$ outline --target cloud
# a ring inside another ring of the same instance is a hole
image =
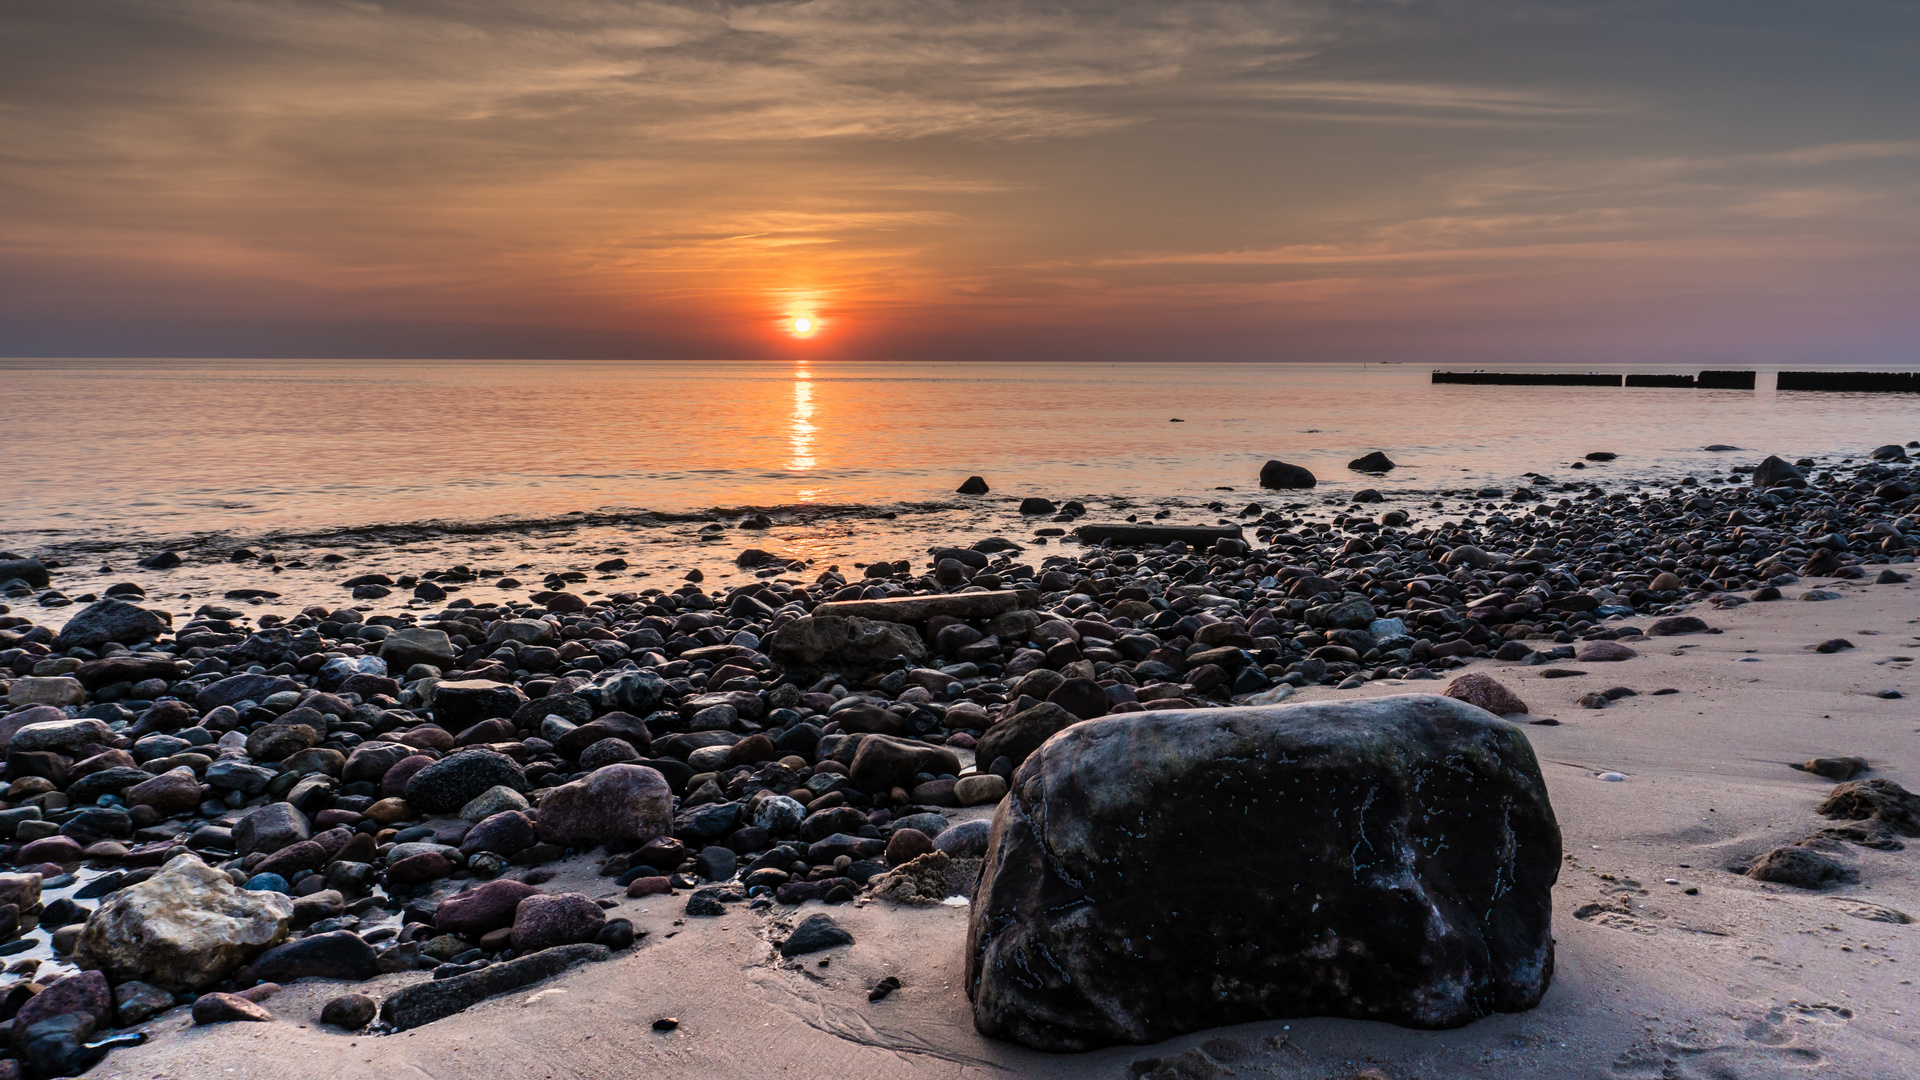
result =
[[[420,3],[396,4],[207,0],[110,6],[80,1],[16,14],[15,40],[24,45],[8,91],[40,113],[89,116],[82,143],[156,141],[250,133],[271,139],[272,129],[329,124],[396,124],[418,135],[427,124],[480,129],[487,140],[567,138],[584,121],[603,137],[601,152],[618,155],[624,138],[711,140],[923,137],[950,133],[982,138],[1055,138],[1106,130],[1139,119],[1095,100],[1106,90],[1216,79],[1299,52],[1316,20],[1306,4],[1034,5],[1003,0],[831,0],[765,4],[565,2],[545,5]],[[143,140],[123,119],[144,113],[161,121]]]
[[[1331,0],[1070,0],[817,0],[745,4],[710,0],[27,0],[0,8],[0,324],[19,326],[125,325],[128,337],[165,319],[381,323],[421,326],[491,320],[562,328],[555,345],[668,322],[717,354],[756,347],[750,328],[800,302],[837,315],[844,335],[995,321],[1055,334],[1232,309],[1238,322],[1207,329],[1258,343],[1305,305],[1345,314],[1446,297],[1460,310],[1576,311],[1635,289],[1662,305],[1714,274],[1858,284],[1873,274],[1898,278],[1914,229],[1914,142],[1881,89],[1794,112],[1845,74],[1810,62],[1817,86],[1779,88],[1780,68],[1741,56],[1710,17],[1698,43],[1667,7],[1336,3]],[[1807,30],[1708,2],[1758,40],[1801,47]]]

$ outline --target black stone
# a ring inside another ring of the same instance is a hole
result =
[[[1520,729],[1463,702],[1428,695],[1294,706],[1120,714],[1078,724],[1058,734],[1023,764],[1001,809],[970,914],[967,985],[981,1033],[1048,1050],[1082,1050],[1116,1042],[1152,1042],[1202,1028],[1291,1016],[1330,1015],[1440,1028],[1539,1003],[1553,969],[1550,890],[1560,866],[1560,836],[1536,760]]]
[[[621,951],[632,947],[636,939],[636,932],[630,920],[623,918],[615,918],[607,921],[596,934],[594,942],[614,951]]]
[[[838,926],[830,917],[823,914],[816,914],[808,917],[798,924],[780,947],[782,957],[790,957],[808,954],[837,946],[853,944],[854,940],[848,932]]]
[[[423,768],[409,779],[404,794],[405,801],[415,810],[428,814],[444,814],[457,812],[467,803],[495,786],[506,786],[518,791],[526,791],[525,773],[509,758],[492,750],[469,748],[452,754]]]
[[[1306,468],[1274,459],[1265,463],[1260,470],[1259,483],[1263,488],[1278,489],[1309,489],[1314,487],[1318,481],[1312,472]]]
[[[338,930],[297,939],[267,950],[247,968],[246,979],[284,983],[307,977],[362,981],[379,973],[374,948],[352,931]]]
[[[715,845],[704,847],[695,858],[696,869],[701,877],[710,881],[725,881],[733,878],[738,866],[737,854],[730,848]]]

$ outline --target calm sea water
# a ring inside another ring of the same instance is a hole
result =
[[[18,548],[95,536],[138,542],[199,533],[251,534],[399,522],[555,516],[578,510],[851,504],[879,506],[946,500],[968,474],[984,475],[994,496],[1207,498],[1220,486],[1253,493],[1260,464],[1273,456],[1310,467],[1332,493],[1365,485],[1416,492],[1512,481],[1529,469],[1559,478],[1708,476],[1773,451],[1790,457],[1851,454],[1920,436],[1920,403],[1908,396],[1640,389],[1431,386],[1428,365],[1063,364],[863,364],[331,361],[0,360],[9,461],[0,480],[0,544]],[[1402,465],[1384,480],[1349,472],[1346,461],[1378,448]],[[1594,449],[1621,455],[1606,471],[1569,472],[1567,465]],[[1705,452],[1712,443],[1740,446],[1742,453]]]

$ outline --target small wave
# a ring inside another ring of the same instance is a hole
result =
[[[500,516],[467,520],[437,518],[395,523],[371,523],[251,532],[225,531],[155,536],[134,536],[111,524],[101,527],[99,535],[61,540],[48,536],[45,548],[52,553],[100,555],[123,550],[182,549],[209,547],[269,546],[295,544],[323,547],[360,542],[417,542],[437,539],[612,527],[645,529],[692,523],[728,523],[752,514],[765,514],[778,526],[852,519],[887,519],[906,514],[941,513],[975,508],[978,503],[943,500],[883,503],[788,504],[721,506],[685,511],[667,511],[644,508],[606,508],[540,516]],[[991,502],[1018,502],[1011,496]]]

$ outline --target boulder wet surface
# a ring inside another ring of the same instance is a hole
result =
[[[1152,1042],[1202,1028],[1276,1017],[1331,1015],[1441,1028],[1537,1004],[1552,978],[1549,889],[1559,874],[1560,836],[1532,750],[1516,727],[1462,701],[1422,695],[1302,706],[1129,714],[1076,724],[1040,748],[1015,775],[1013,794],[1001,806],[972,909],[966,982],[981,1033],[1046,1050],[1081,1050],[1117,1042]]]

